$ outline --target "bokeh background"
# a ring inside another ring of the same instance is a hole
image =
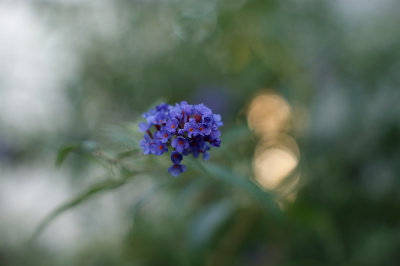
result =
[[[328,265],[398,265],[400,261],[400,104],[399,73],[400,65],[399,2],[394,0],[306,0],[302,1],[288,0],[105,0],[89,1],[67,0],[2,0],[0,4],[0,265]],[[67,143],[82,143],[88,151],[100,146],[111,155],[113,150],[124,151],[135,138],[119,128],[133,123],[154,103],[162,101],[173,103],[183,100],[196,103],[203,102],[224,117],[222,147],[211,151],[209,172],[194,167],[175,180],[155,158],[143,159],[138,152],[125,159],[134,170],[148,164],[150,171],[141,171],[122,187],[101,193],[64,212],[47,226],[33,241],[29,240],[40,222],[53,209],[113,173],[79,153],[71,153],[60,167],[55,167],[58,149]],[[249,181],[271,198],[251,196],[253,190],[232,181],[236,180]]]

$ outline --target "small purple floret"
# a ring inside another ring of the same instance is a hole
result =
[[[199,132],[198,130],[198,126],[199,126],[195,121],[191,121],[186,123],[185,122],[184,128],[186,132],[188,137],[191,138],[193,136],[197,136]]]
[[[148,134],[145,134],[143,139],[140,141],[140,145],[143,150],[144,154],[148,154],[152,153],[150,151],[151,140]]]
[[[171,154],[171,161],[175,164],[179,164],[183,159],[183,155],[181,153],[174,151]]]
[[[177,119],[173,118],[169,120],[168,121],[166,124],[166,130],[170,132],[171,133],[175,133],[177,130],[179,125],[179,121]]]
[[[139,131],[141,132],[145,132],[150,129],[151,125],[145,122],[140,122],[139,125]]]
[[[178,138],[173,139],[171,143],[171,145],[176,151],[181,152],[189,147],[189,142],[183,137],[176,137]]]
[[[155,137],[163,143],[168,143],[169,139],[171,138],[171,134],[166,130],[160,130],[155,133]]]
[[[186,166],[179,164],[175,164],[169,168],[168,171],[169,173],[175,177],[179,176],[182,173],[186,171]]]
[[[168,152],[168,148],[166,144],[165,143],[157,142],[159,143],[155,143],[154,148],[153,154],[157,155],[158,156],[162,155],[163,153]]]

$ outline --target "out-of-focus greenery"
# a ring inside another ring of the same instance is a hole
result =
[[[72,172],[71,185],[76,187],[78,198],[64,206],[72,213],[78,205],[99,199],[102,192],[119,194],[130,202],[125,210],[127,221],[124,236],[109,242],[106,236],[80,245],[80,252],[57,257],[35,240],[24,247],[9,247],[0,243],[0,265],[398,265],[400,258],[400,179],[400,131],[399,51],[400,45],[398,5],[395,1],[371,7],[362,1],[356,1],[351,5],[334,1],[220,0],[186,1],[182,0],[116,1],[97,10],[97,18],[85,4],[42,1],[36,6],[45,21],[70,40],[66,45],[75,50],[79,63],[79,72],[65,86],[66,95],[72,105],[68,130],[50,140],[42,139],[38,142],[54,149],[63,146],[57,161]],[[176,179],[167,174],[168,158],[142,155],[137,145],[140,138],[135,127],[140,115],[160,99],[173,103],[184,100],[194,103],[203,102],[222,114],[225,124],[222,130],[222,148],[211,150],[211,161],[188,160],[188,172]],[[299,150],[299,162],[282,187],[290,187],[291,178],[300,176],[294,190],[295,198],[281,197],[278,190],[265,190],[254,180],[253,161],[257,144],[275,137],[257,135],[248,129],[246,111],[251,99],[266,88],[285,99],[291,108],[290,126],[278,132],[279,136],[294,139]],[[84,182],[87,166],[99,163],[104,169],[104,178],[92,186]],[[29,159],[38,143],[37,135],[21,154],[22,158]],[[140,186],[144,188],[131,199],[125,188]]]

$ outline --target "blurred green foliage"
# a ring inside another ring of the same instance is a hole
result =
[[[125,0],[100,7],[95,16],[86,5],[43,1],[36,6],[44,21],[69,38],[67,45],[73,48],[79,60],[77,75],[65,85],[66,96],[72,104],[69,128],[50,141],[40,140],[54,149],[62,143],[76,143],[64,147],[56,161],[72,171],[71,186],[75,186],[78,197],[57,210],[57,214],[111,188],[126,186],[133,189],[137,182],[149,182],[150,187],[142,190],[126,209],[128,224],[125,236],[109,242],[106,235],[89,243],[83,242],[78,253],[57,257],[35,240],[27,247],[9,247],[0,243],[0,265],[272,265],[398,265],[400,260],[399,199],[400,148],[399,63],[398,4],[394,1],[362,9],[363,3],[332,3],[337,1],[217,0],[190,1],[176,0],[131,1]],[[166,174],[168,158],[143,157],[137,145],[139,136],[134,127],[142,112],[160,98],[172,103],[182,100],[193,102],[204,101],[223,114],[222,148],[211,150],[211,162],[190,161],[187,174],[175,179]],[[294,173],[300,175],[295,201],[278,202],[275,191],[263,191],[253,180],[253,156],[259,138],[247,129],[245,110],[253,96],[263,88],[270,88],[287,100],[292,108],[292,127],[288,133],[296,140],[300,150],[300,162]],[[87,165],[98,163],[106,168],[104,178],[86,192],[82,185]],[[102,129],[122,124],[128,125],[124,128]],[[306,120],[296,110],[306,110]],[[30,158],[31,152],[26,148],[25,158]],[[121,188],[107,192],[118,194]],[[36,148],[36,136],[31,145]]]

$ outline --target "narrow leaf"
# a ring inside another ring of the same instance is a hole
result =
[[[69,209],[80,204],[81,203],[87,200],[96,194],[105,191],[117,188],[126,183],[126,179],[122,180],[106,180],[96,184],[92,186],[88,189],[79,195],[72,199],[66,202],[57,208],[49,214],[40,222],[33,235],[30,241],[32,241],[55,219],[60,215]]]
[[[57,167],[61,166],[64,161],[68,155],[72,152],[77,150],[80,148],[80,144],[78,143],[74,143],[72,144],[68,144],[61,147],[57,155],[56,161],[55,163]]]
[[[250,180],[244,177],[242,177],[225,168],[215,164],[208,162],[205,164],[199,161],[198,164],[205,172],[214,177],[224,182],[237,187],[247,192],[257,200],[272,214],[277,217],[279,217],[281,213],[271,194],[263,190]]]

